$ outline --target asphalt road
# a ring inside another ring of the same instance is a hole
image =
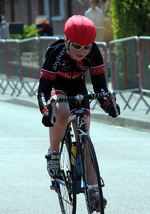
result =
[[[60,212],[57,196],[54,192],[49,190],[50,180],[46,170],[46,161],[44,157],[47,151],[49,144],[48,133],[48,129],[41,125],[41,116],[38,109],[21,106],[3,102],[0,102],[0,214],[59,214]],[[102,124],[93,121],[91,127],[91,136],[94,143],[101,171],[101,174],[105,182],[104,194],[108,201],[108,205],[106,209],[106,214],[150,214],[150,203],[149,205],[150,194],[150,133],[138,131],[117,126]],[[77,214],[85,214],[87,213],[85,205],[84,195],[78,195]]]

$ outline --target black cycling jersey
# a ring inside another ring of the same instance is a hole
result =
[[[92,44],[92,48],[89,54],[80,62],[73,59],[68,53],[65,44],[64,40],[61,39],[52,44],[46,51],[46,57],[45,61],[41,70],[40,81],[38,91],[38,97],[39,105],[41,112],[42,112],[46,105],[46,100],[50,99],[50,95],[52,90],[52,86],[55,90],[61,90],[65,92],[68,96],[80,94],[86,94],[87,92],[85,81],[85,77],[88,70],[90,74],[93,87],[95,93],[103,92],[107,92],[108,90],[106,86],[105,74],[105,70],[102,56],[98,47],[95,42]],[[101,106],[107,98],[103,98],[99,100]],[[84,104],[88,107],[88,104]]]

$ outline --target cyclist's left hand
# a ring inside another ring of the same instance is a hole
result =
[[[114,106],[110,103],[106,103],[103,108],[105,112],[109,114],[109,116],[113,117],[114,118],[118,116],[119,114],[120,116],[120,108],[118,104],[116,104],[117,109],[118,111],[118,115],[116,115],[116,112]]]
[[[55,125],[52,123],[51,123],[50,119],[49,112],[50,111],[46,110],[43,115],[42,120],[43,125],[47,127],[51,127]],[[56,118],[54,118],[54,123],[56,120]]]

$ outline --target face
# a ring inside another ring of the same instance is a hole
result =
[[[89,53],[91,51],[91,47],[92,45],[85,46],[81,46],[75,43],[72,43],[72,41],[69,45],[70,53],[73,58],[74,59],[78,61],[80,61],[86,57]]]
[[[93,8],[95,8],[97,5],[96,1],[90,1],[90,6]]]

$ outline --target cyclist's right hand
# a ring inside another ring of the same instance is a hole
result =
[[[51,124],[51,122],[48,109],[46,110],[45,111],[43,115],[42,121],[43,125],[47,127],[51,127],[54,126],[52,122]],[[56,121],[55,119],[54,123]]]
[[[118,115],[116,113],[114,106],[110,103],[106,103],[104,106],[104,111],[109,114],[109,116],[113,117],[114,118],[118,116],[120,115],[120,108],[118,104],[116,104],[116,107],[118,111]]]

